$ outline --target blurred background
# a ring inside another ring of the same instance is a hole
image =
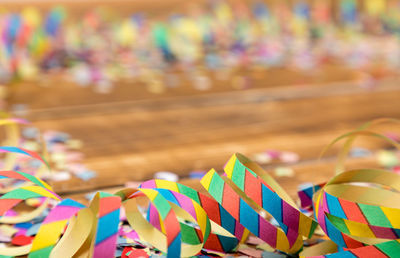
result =
[[[263,0],[79,0],[0,0],[0,89],[2,117],[20,117],[18,145],[43,154],[52,163],[53,173],[43,175],[59,193],[66,195],[81,195],[95,190],[117,188],[155,177],[190,182],[211,168],[220,170],[233,153],[240,152],[252,158],[269,170],[293,195],[299,184],[309,182],[320,183],[333,175],[336,147],[319,160],[320,151],[336,137],[356,128],[365,122],[382,117],[400,117],[400,1],[396,0]],[[399,171],[398,153],[387,149],[385,144],[379,141],[361,138],[350,153],[349,167],[376,164]],[[374,128],[394,140],[399,140],[400,125],[380,124]],[[21,170],[37,166],[22,161]]]

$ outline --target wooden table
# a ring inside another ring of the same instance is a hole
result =
[[[233,153],[240,152],[248,156],[269,149],[294,151],[300,155],[302,161],[294,166],[296,174],[292,178],[277,178],[291,194],[295,193],[299,183],[310,181],[317,183],[327,180],[333,173],[335,147],[320,164],[317,160],[321,150],[336,137],[355,128],[365,122],[380,117],[400,117],[400,90],[397,77],[380,82],[373,90],[362,89],[354,82],[333,82],[274,87],[256,87],[243,91],[215,88],[207,92],[185,91],[185,86],[175,97],[170,91],[165,94],[146,96],[147,93],[125,95],[125,86],[117,87],[111,95],[101,95],[70,85],[59,85],[49,89],[39,87],[32,85],[27,91],[21,86],[12,92],[11,99],[12,103],[28,103],[32,107],[27,117],[36,126],[42,130],[59,130],[69,133],[74,138],[81,139],[84,144],[82,151],[86,156],[85,163],[89,168],[98,172],[98,176],[87,183],[75,178],[69,181],[52,183],[57,192],[68,194],[83,193],[99,189],[121,187],[125,182],[150,179],[155,172],[165,170],[174,172],[184,177],[192,170],[206,170],[214,168],[222,172],[222,167]],[[376,149],[387,145],[373,139],[361,138],[356,145]],[[400,125],[382,125],[375,128],[382,132],[400,131]],[[350,160],[354,166],[371,164],[371,159]],[[83,96],[72,97],[85,91]]]

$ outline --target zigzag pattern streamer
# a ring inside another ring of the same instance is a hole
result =
[[[400,253],[400,176],[389,172],[373,169],[348,171],[336,176],[324,185],[320,185],[314,195],[315,220],[302,214],[289,196],[272,178],[257,165],[242,155],[236,153],[225,166],[225,174],[221,176],[214,170],[210,170],[200,182],[213,198],[180,184],[163,180],[153,180],[143,183],[139,189],[125,189],[113,194],[98,192],[87,207],[75,201],[68,199],[63,200],[43,181],[31,175],[16,171],[0,171],[0,178],[10,178],[27,181],[33,184],[16,189],[0,197],[0,216],[26,199],[44,197],[59,202],[52,209],[41,225],[31,246],[0,248],[0,254],[13,255],[29,254],[29,258],[48,257],[113,257],[116,247],[118,231],[121,226],[120,209],[125,210],[127,220],[141,241],[165,254],[169,257],[192,256],[200,254],[201,250],[210,250],[220,252],[233,251],[237,245],[245,240],[250,232],[278,250],[290,254],[298,254],[302,257],[394,257]],[[303,248],[303,238],[310,238],[318,225],[336,245],[326,242],[330,247],[316,245],[310,248]],[[2,148],[1,151],[26,154],[43,161],[39,156],[18,148]],[[150,207],[147,211],[147,218],[141,213],[142,197],[147,198]],[[31,220],[32,216],[23,217],[19,219]],[[271,217],[275,219],[276,223],[271,222]],[[335,252],[331,254],[321,255],[328,252]],[[3,216],[0,220],[8,218]]]
[[[151,188],[156,189],[169,201],[186,208],[184,209],[195,218],[197,217],[197,209],[194,207],[202,207],[210,220],[226,230],[225,234],[215,234],[211,232],[208,237],[208,241],[205,242],[203,248],[209,250],[224,252],[228,252],[234,249],[237,245],[239,241],[243,242],[247,237],[249,232],[240,224],[220,205],[213,199],[184,185],[164,180],[151,180],[143,183],[140,187],[143,188]],[[160,221],[158,212],[150,207],[148,217],[153,226],[160,228],[161,221]],[[196,234],[192,235],[192,241],[199,242],[203,240],[196,230]]]
[[[71,199],[66,199],[58,203],[57,207],[54,207],[46,218],[41,225],[39,230],[34,240],[28,257],[31,258],[49,257],[52,250],[58,241],[61,235],[63,230],[66,226],[69,219],[77,213],[81,209],[85,206]]]
[[[392,257],[400,254],[400,177],[393,173],[381,170],[366,169],[343,172],[329,181],[316,197],[315,208],[315,214],[320,226],[324,231],[341,249],[345,248],[350,250],[341,252],[344,257]],[[371,183],[380,185],[382,187],[370,187]],[[335,255],[327,255],[324,257],[335,257]]]

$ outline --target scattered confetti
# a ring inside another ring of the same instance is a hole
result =
[[[276,168],[275,169],[275,175],[278,177],[293,177],[294,175],[294,170],[292,168],[288,167],[278,167]]]
[[[178,175],[177,175],[174,173],[166,171],[161,171],[154,174],[154,176],[155,179],[161,179],[170,181],[175,182],[177,182],[179,179]]]
[[[377,152],[377,158],[380,165],[386,168],[391,168],[400,164],[398,156],[395,151],[383,150]]]

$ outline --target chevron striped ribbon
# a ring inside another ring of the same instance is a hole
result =
[[[56,193],[54,193],[49,185],[40,179],[29,174],[23,172],[13,171],[0,171],[0,178],[9,178],[27,181],[31,182],[35,185],[21,187],[5,194],[0,197],[2,204],[0,207],[0,215],[2,215],[7,211],[11,209],[18,204],[23,201],[32,198],[46,197],[51,198],[57,200],[62,200]]]
[[[99,195],[100,198],[99,202],[99,206],[97,214],[98,217],[94,253],[94,257],[113,257],[116,247],[120,217],[121,198],[117,196],[108,193],[100,192]]]
[[[244,242],[247,238],[249,231],[247,230],[237,221],[217,202],[213,199],[191,188],[181,184],[164,180],[157,179],[144,182],[139,188],[147,188],[156,189],[168,197],[168,201],[175,203],[178,203],[188,211],[191,215],[195,217],[195,210],[192,208],[190,203],[194,201],[203,208],[208,215],[209,219],[214,222],[213,229],[204,245],[204,249],[225,252],[230,252],[236,247],[239,242]],[[152,225],[160,229],[160,222],[158,213],[154,209],[150,208],[148,218]],[[215,223],[224,229],[225,229],[228,234],[216,233],[214,234],[216,228]],[[162,190],[169,190],[167,192]]]
[[[302,236],[311,237],[317,224],[313,219],[308,217],[303,214],[296,208],[294,203],[278,184],[259,167],[241,154],[234,154],[225,167],[226,176],[220,176],[213,170],[209,171],[200,182],[218,202],[237,220],[252,233],[267,243],[272,247],[287,253],[297,253],[302,247]],[[262,215],[263,211],[267,211],[279,223],[280,228],[273,225],[266,217]],[[279,196],[283,196],[284,200]]]
[[[53,192],[50,186],[41,179],[27,173],[16,171],[0,171],[0,179],[6,179],[4,178],[20,180],[28,183],[24,184],[20,187],[4,194],[0,198],[2,200],[2,204],[0,207],[0,215],[3,215],[7,211],[11,209],[22,201],[33,198],[45,197],[57,200],[62,200],[57,194]],[[0,147],[0,152],[13,153],[17,153],[29,156],[42,162],[47,165],[47,163],[36,153],[31,151],[16,147]],[[29,185],[29,183],[33,183],[35,185]],[[30,217],[24,216],[28,219]],[[4,220],[4,217],[1,219]]]
[[[177,193],[173,194],[169,191],[164,189],[150,189],[142,188],[140,189],[128,189],[118,192],[117,195],[121,197],[125,208],[128,221],[134,230],[140,235],[141,239],[145,240],[158,249],[166,253],[168,257],[193,256],[200,252],[203,246],[198,237],[193,237],[196,233],[183,223],[177,219],[188,221],[195,223],[199,226],[201,234],[201,239],[206,243],[211,230],[211,226],[207,214],[199,204],[191,199],[181,194]],[[136,197],[146,196],[150,201],[152,205],[156,208],[161,219],[161,226],[162,232],[158,231],[153,225],[143,218],[138,209]],[[183,206],[189,208],[184,211]]]
[[[5,194],[0,197],[0,216],[5,214],[6,212],[14,207],[23,201],[33,198],[37,198],[44,197],[56,200],[62,200],[59,196],[53,192],[50,186],[40,179],[26,173],[15,171],[0,171],[0,178],[9,178],[21,180],[33,183],[33,185],[25,186],[16,189],[9,192]],[[4,216],[0,218],[0,223],[17,223],[29,221],[35,217],[40,215],[47,206],[47,201],[39,207],[30,213],[8,218],[9,217]],[[0,255],[21,255],[26,254],[31,250],[31,245],[27,245],[20,247],[0,247]]]
[[[289,231],[289,239],[286,235],[284,231],[276,227],[259,213],[254,206],[245,201],[246,197],[239,194],[234,190],[232,186],[227,183],[217,174],[215,170],[210,170],[202,180],[201,183],[218,202],[240,223],[252,233],[264,241],[272,247],[287,252],[294,252],[299,251],[302,245],[302,241],[294,231]]]
[[[57,206],[53,208],[49,214],[45,219],[41,225],[37,234],[33,241],[31,249],[28,258],[34,258],[49,257],[52,250],[60,237],[70,218],[76,214],[80,210],[85,207],[85,206],[73,200],[69,199],[64,199],[66,200],[61,201]]]
[[[231,180],[248,198],[257,204],[258,208],[262,208],[274,217],[286,233],[292,229],[302,236],[309,238],[311,237],[317,224],[313,219],[305,215],[298,210],[295,203],[283,189],[279,186],[275,180],[271,177],[260,167],[255,163],[240,154],[235,154],[230,160],[225,167],[225,171],[227,178]]]
[[[6,170],[8,168],[12,169],[14,168],[15,155],[23,155],[27,156],[33,159],[35,159],[39,161],[43,164],[43,168],[51,170],[49,165],[38,153],[22,148],[10,146],[0,146],[0,153],[5,153],[14,155],[14,156],[8,156],[8,158],[6,158],[5,166]],[[12,188],[7,188],[3,189],[0,189],[0,193],[6,193],[12,190]],[[26,181],[28,182],[24,184],[26,186],[30,183],[26,180],[22,179],[20,179]],[[34,173],[38,175],[41,173]],[[13,178],[15,179],[19,179],[20,178]],[[34,174],[33,172],[32,170],[32,174]],[[13,177],[9,177],[7,178],[11,178]],[[44,183],[43,180],[42,183]]]
[[[330,180],[315,198],[315,214],[321,227],[330,239],[336,243],[340,249],[351,249],[346,251],[342,251],[336,254],[326,255],[326,257],[335,257],[338,255],[343,255],[340,257],[368,257],[394,257],[400,253],[400,176],[396,174],[382,170],[368,169],[361,169],[342,173]]]

